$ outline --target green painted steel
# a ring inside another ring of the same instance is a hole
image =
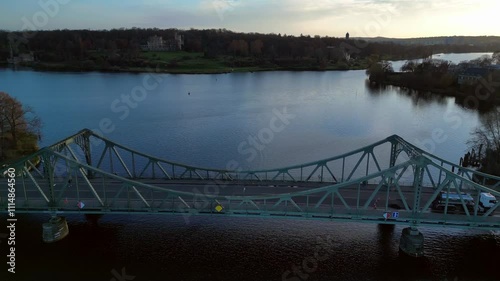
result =
[[[333,220],[420,226],[453,227],[483,229],[500,229],[500,217],[495,214],[500,202],[486,212],[481,212],[477,205],[470,209],[461,194],[466,193],[477,199],[481,192],[488,192],[500,199],[500,192],[496,190],[500,182],[500,178],[457,166],[418,148],[396,135],[344,154],[313,162],[276,169],[239,171],[190,166],[158,158],[133,150],[96,134],[89,130],[84,130],[28,156],[1,170],[2,176],[8,168],[16,168],[16,213],[79,213],[100,214],[109,213],[181,215],[187,217],[194,215],[218,215]],[[452,211],[447,204],[442,212],[436,212],[431,209],[433,201],[442,192],[458,192],[463,211]],[[0,179],[0,210],[8,212],[7,178]]]

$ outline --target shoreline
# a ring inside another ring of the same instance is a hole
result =
[[[317,72],[332,71],[365,70],[369,67],[370,61],[366,58],[353,59],[348,62],[344,61],[329,61],[322,64],[310,59],[287,59],[283,61],[249,57],[242,57],[220,56],[212,58],[205,58],[202,53],[180,51],[174,52],[161,52],[147,51],[140,54],[139,60],[118,60],[114,63],[96,63],[102,54],[96,54],[90,59],[56,62],[37,61],[27,62],[21,62],[16,67],[4,61],[0,62],[0,68],[27,69],[35,71],[58,72],[71,72],[78,73],[91,72],[114,73],[154,73],[177,74],[224,74],[238,72],[291,71],[313,71]],[[382,56],[381,59],[389,62],[415,60],[421,58],[414,55],[406,56]]]
[[[440,89],[442,88],[427,88],[425,87],[413,88],[394,81],[371,81],[367,79],[368,83],[372,85],[380,85],[387,86],[396,87],[403,90],[410,91],[415,91],[419,93],[426,93],[424,92],[430,93],[434,95],[444,96],[464,99],[470,96],[476,97],[477,101],[481,103],[485,103],[490,102],[496,105],[500,105],[500,97],[495,97],[495,93],[492,94],[493,96],[487,99],[481,99],[474,94],[476,93],[469,93],[462,91],[458,88],[454,87],[455,88]]]
[[[216,68],[198,69],[167,69],[147,67],[129,67],[125,68],[121,67],[101,68],[84,68],[58,65],[54,66],[42,65],[44,66],[30,65],[22,65],[14,66],[7,64],[0,64],[0,68],[18,70],[26,70],[44,72],[55,72],[78,73],[88,73],[92,72],[107,73],[151,73],[174,74],[186,74],[190,75],[209,74],[249,73],[258,72],[287,71],[301,72],[299,71],[315,72],[340,71],[361,70],[367,70],[364,66],[351,67],[347,68],[333,66],[322,69],[313,67],[244,67],[240,67],[221,69]]]

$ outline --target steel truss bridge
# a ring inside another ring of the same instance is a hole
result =
[[[486,212],[480,212],[476,203],[474,210],[469,210],[461,193],[468,193],[479,203],[480,192],[488,192],[500,199],[500,178],[456,165],[424,151],[396,135],[344,154],[313,162],[276,169],[254,170],[229,170],[198,167],[173,162],[139,152],[85,129],[14,163],[0,169],[0,210],[5,213],[9,211],[8,178],[15,175],[15,212],[20,213],[45,213],[55,215],[68,213],[103,214],[113,213],[140,214],[159,214],[266,217],[333,220],[360,222],[399,224],[411,226],[430,226],[486,229],[500,229],[500,216],[496,215],[500,202]],[[457,212],[448,207],[448,201],[442,212],[431,211],[431,203],[442,192],[458,192],[464,210]]]

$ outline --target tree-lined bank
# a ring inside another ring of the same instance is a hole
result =
[[[134,72],[155,71],[173,73],[220,73],[236,71],[285,70],[333,70],[366,69],[375,60],[382,59],[391,60],[421,58],[427,57],[434,53],[469,52],[482,52],[500,49],[500,37],[481,37],[473,38],[474,45],[465,40],[445,41],[431,45],[420,44],[418,40],[413,43],[393,41],[369,41],[342,37],[294,36],[283,34],[238,33],[222,29],[197,30],[155,29],[133,29],[93,30],[64,30],[25,32],[0,32],[0,62],[5,62],[10,58],[20,57],[19,64],[41,70],[76,71],[123,71]],[[155,41],[159,38],[164,42],[159,52]],[[175,46],[176,42],[182,42],[179,47]],[[177,50],[172,52],[166,50]]]

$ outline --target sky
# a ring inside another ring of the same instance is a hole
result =
[[[404,38],[463,35],[470,36],[493,35],[500,36],[500,29],[493,23],[498,21],[500,1],[496,0],[325,0],[17,0],[13,1],[1,0],[0,5],[0,29],[7,30],[99,29],[128,28],[136,27],[145,28],[159,28],[200,29],[223,28],[238,32],[277,33],[292,35],[313,35],[341,37],[348,31],[351,37],[383,37]]]

